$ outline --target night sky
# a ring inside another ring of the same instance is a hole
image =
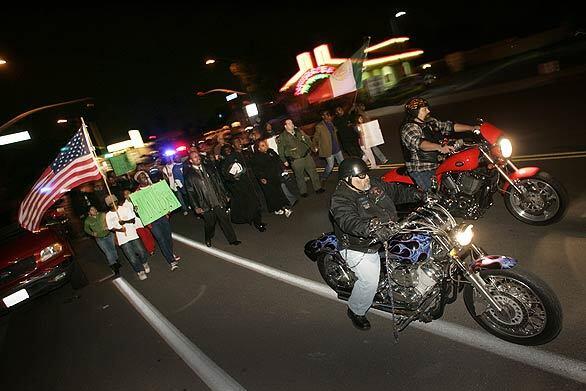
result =
[[[371,35],[373,43],[391,37],[389,18],[401,9],[409,12],[400,22],[401,32],[413,38],[412,44],[427,51],[423,60],[433,60],[452,51],[474,47],[508,37],[521,36],[558,26],[565,21],[575,22],[572,9],[548,9],[524,6],[514,9],[493,3],[481,4],[470,2],[467,7],[424,6],[413,2],[388,4],[384,2],[334,2],[303,6],[304,1],[280,10],[272,7],[248,9],[243,2],[238,5],[153,7],[143,5],[107,6],[79,9],[58,6],[3,10],[0,26],[0,56],[10,63],[0,69],[0,121],[4,122],[21,112],[37,106],[88,96],[94,97],[98,123],[107,143],[125,138],[128,129],[137,128],[149,133],[180,129],[204,129],[207,121],[224,102],[222,95],[198,97],[193,92],[217,87],[240,89],[239,82],[228,70],[229,62],[218,63],[212,68],[203,65],[204,59],[209,56],[240,60],[253,65],[263,86],[274,92],[296,71],[295,55],[323,43],[331,43],[334,56],[348,56],[359,47],[364,36]],[[77,107],[70,107],[70,112],[59,114],[75,116]]]

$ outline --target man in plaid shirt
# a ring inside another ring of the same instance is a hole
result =
[[[431,180],[439,164],[438,160],[439,154],[446,154],[454,151],[454,147],[441,144],[441,139],[454,132],[478,131],[479,127],[455,123],[448,121],[440,121],[430,116],[429,103],[423,98],[410,98],[405,105],[406,116],[400,130],[403,153],[408,173],[422,190],[428,190],[431,186]]]

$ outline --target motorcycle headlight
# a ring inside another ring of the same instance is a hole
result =
[[[512,154],[512,144],[510,140],[506,138],[502,138],[501,140],[500,138],[499,144],[503,158],[509,158]]]
[[[474,235],[473,229],[473,225],[465,225],[458,228],[458,229],[455,233],[455,240],[462,246],[466,246],[470,244]]]
[[[63,248],[63,246],[59,243],[55,243],[45,248],[39,253],[38,259],[40,262],[44,262],[56,256],[62,252]]]

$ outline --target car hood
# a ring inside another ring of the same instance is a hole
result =
[[[26,258],[38,253],[47,246],[60,240],[55,233],[49,230],[45,230],[38,233],[32,233],[28,231],[21,230],[4,236],[0,240],[0,269],[3,268],[17,260]]]

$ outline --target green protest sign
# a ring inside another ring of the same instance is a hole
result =
[[[180,207],[180,203],[169,187],[165,180],[157,183],[130,194],[131,201],[137,209],[137,212],[144,225],[149,224],[161,217]]]
[[[111,164],[115,174],[117,176],[125,174],[135,169],[136,165],[128,159],[127,153],[123,153],[109,158],[110,165]]]

